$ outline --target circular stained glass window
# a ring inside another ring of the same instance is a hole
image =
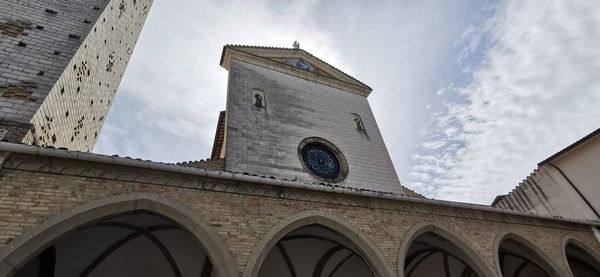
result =
[[[302,149],[302,159],[305,165],[311,173],[319,177],[332,180],[338,178],[341,172],[340,162],[334,153],[323,145],[316,143],[310,143],[303,146]]]

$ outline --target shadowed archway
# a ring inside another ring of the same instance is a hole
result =
[[[574,277],[600,276],[600,254],[594,250],[589,248],[586,244],[570,236],[566,241],[564,249],[565,251],[565,258],[571,272]]]
[[[338,233],[320,225],[311,225],[296,230],[283,237],[269,253],[266,257],[261,266],[258,276],[261,277],[278,276],[283,277],[297,277],[301,276],[312,277],[323,277],[327,276],[336,277],[350,276],[363,277],[374,277],[374,274],[365,258],[357,251],[350,241]]]
[[[393,276],[383,256],[373,244],[362,236],[348,224],[335,216],[315,211],[308,211],[290,217],[280,222],[259,241],[250,256],[243,277],[266,277],[270,276],[293,277],[368,277]]]
[[[124,214],[108,218],[76,228],[76,230],[61,238],[17,271],[16,277],[90,276],[172,276],[176,277],[189,276],[214,277],[213,266],[206,253],[190,233],[183,229],[174,222],[158,215],[142,211],[128,214]]]
[[[501,275],[505,277],[551,277],[566,276],[566,273],[546,254],[537,246],[523,237],[513,232],[504,232],[499,235],[496,241],[497,249],[497,262]]]
[[[87,203],[50,218],[42,224],[35,227],[16,239],[0,250],[0,255],[3,259],[0,269],[0,275],[13,276],[41,276],[45,277],[60,276],[206,276],[231,277],[239,275],[236,265],[221,238],[207,223],[188,207],[180,203],[151,194],[134,193],[101,199]]]
[[[398,266],[399,276],[412,277],[427,277],[431,276],[454,277],[475,277],[494,276],[492,272],[485,264],[480,256],[470,248],[464,240],[453,234],[449,231],[438,226],[422,223],[414,225],[404,236],[400,249]]]

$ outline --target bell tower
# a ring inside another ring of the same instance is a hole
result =
[[[219,157],[225,158],[225,170],[290,180],[304,183],[335,184],[339,189],[370,190],[387,193],[404,194],[367,99],[372,90],[370,87],[304,50],[295,41],[294,48],[285,48],[227,45],[223,49],[220,65],[229,71],[226,111],[222,128],[224,137]]]
[[[118,88],[152,4],[154,0],[77,0],[63,1],[47,0],[25,1],[0,0],[0,140],[81,151],[91,151],[102,128],[104,121]]]

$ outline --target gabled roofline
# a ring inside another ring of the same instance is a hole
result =
[[[539,163],[538,162],[538,167],[544,165],[574,149],[595,137],[595,136],[600,134],[600,128],[596,130],[577,141],[563,149],[546,159]]]
[[[222,67],[229,69],[229,60],[233,58],[240,61],[247,62],[270,69],[275,70],[319,83],[342,89],[354,93],[367,97],[371,93],[372,88],[357,79],[337,68],[302,49],[278,47],[253,46],[243,45],[225,45],[223,48],[220,63]],[[304,56],[308,59],[313,59],[317,62],[322,64],[321,69],[325,71],[329,68],[329,73],[334,73],[334,78],[317,74],[313,72],[303,71],[297,69],[289,65],[272,60],[266,57],[259,56],[247,50],[264,50],[285,51],[289,53],[295,53],[300,56]]]
[[[239,45],[229,44],[224,46],[225,49],[225,47],[236,48],[247,48],[266,49],[287,50],[301,51],[302,52],[308,55],[334,69],[338,71],[353,80],[361,84],[365,87],[371,89],[373,89],[371,87],[350,75],[332,65],[317,57],[305,50],[300,48],[298,49],[282,47],[273,47],[263,46],[243,45]]]

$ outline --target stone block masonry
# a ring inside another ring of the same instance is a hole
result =
[[[92,0],[56,1],[50,0],[30,1],[0,0],[0,119],[11,124],[0,126],[5,132],[4,140],[31,143],[47,146],[62,147],[82,151],[90,151],[94,145],[151,6],[153,0]],[[31,127],[18,130],[13,126],[29,123]]]
[[[318,137],[333,143],[341,151],[348,163],[348,176],[337,184],[349,187],[392,193],[403,194],[402,188],[366,97],[329,86],[310,81],[238,60],[233,60],[231,63],[227,102],[225,167],[227,171],[242,172],[308,182],[323,182],[304,170],[298,151],[299,145],[305,138]],[[251,91],[254,89],[264,90],[265,108],[257,109],[253,103]],[[362,119],[367,136],[356,129],[353,114],[358,114]]]

